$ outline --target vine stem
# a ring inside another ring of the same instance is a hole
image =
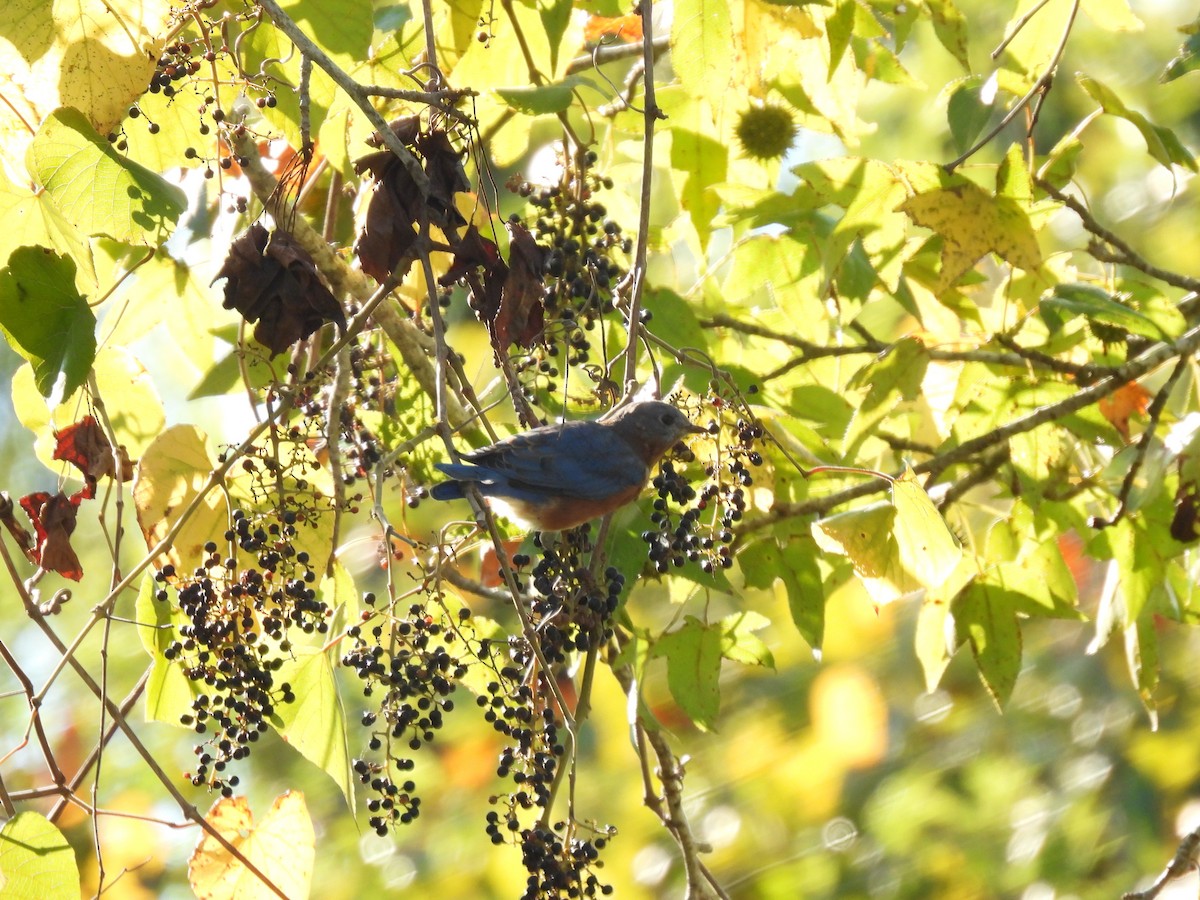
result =
[[[656,51],[654,42],[652,9],[649,0],[641,0],[639,7],[643,28],[642,50],[644,95],[643,100],[644,129],[642,175],[637,243],[629,287],[628,316],[628,337],[625,352],[623,386],[627,390],[636,379],[638,338],[642,300],[646,275],[650,225],[650,213],[654,164],[653,145],[656,120],[666,117],[657,106],[654,77]]]

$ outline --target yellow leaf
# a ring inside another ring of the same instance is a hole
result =
[[[256,827],[247,799],[242,797],[220,799],[209,811],[205,819],[286,896],[297,900],[309,896],[315,851],[315,835],[303,794],[296,791],[288,791],[278,797],[262,821]],[[189,859],[189,881],[198,900],[254,900],[278,897],[258,876],[207,832]]]
[[[0,159],[24,160],[26,146],[46,115],[60,106],[69,105],[81,111],[101,135],[109,133],[125,118],[130,104],[146,91],[163,46],[170,3],[160,0],[6,0],[4,38],[0,38],[0,93],[6,102],[0,105]],[[13,173],[13,179],[20,182],[20,173]]]
[[[834,515],[813,523],[811,530],[818,547],[827,552],[843,555],[850,559],[858,576],[875,604],[881,606],[921,589],[922,584],[903,568],[893,528],[896,510],[890,503],[879,503]]]
[[[1041,266],[1042,258],[1035,234],[1026,212],[1014,201],[1006,197],[995,197],[972,183],[964,183],[912,196],[899,207],[917,224],[931,229],[943,237],[942,270],[934,290],[939,293],[951,287],[988,252],[994,252],[1014,266],[1029,271]]]
[[[935,589],[942,586],[958,564],[962,554],[961,547],[944,520],[911,470],[907,468],[902,477],[892,483],[892,497],[896,512],[895,516],[894,531],[902,565],[926,588]]]
[[[175,525],[198,494],[214,466],[207,452],[204,435],[192,425],[178,425],[163,432],[145,452],[136,468],[133,495],[138,519],[149,549],[158,544]],[[229,515],[224,493],[213,489],[191,514],[157,564],[172,563],[179,572],[190,572],[204,559],[203,545],[229,528]]]

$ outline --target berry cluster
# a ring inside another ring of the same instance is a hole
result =
[[[543,553],[529,573],[527,586],[537,595],[532,604],[531,616],[538,633],[544,658],[549,662],[562,662],[572,650],[584,651],[598,647],[612,635],[608,621],[617,607],[625,578],[616,568],[608,567],[601,584],[587,565],[592,551],[589,525],[564,533],[557,544],[546,547],[539,533],[533,541]],[[528,564],[531,558],[519,554],[513,562],[520,567]]]
[[[546,249],[544,271],[548,285],[545,300],[545,334],[542,348],[523,361],[523,368],[530,369],[547,382],[545,388],[553,392],[559,369],[552,359],[564,354],[567,365],[586,365],[592,358],[592,333],[599,318],[612,309],[613,289],[625,273],[633,242],[623,235],[619,224],[608,216],[606,207],[594,198],[603,189],[612,189],[612,179],[598,177],[589,169],[598,159],[593,151],[580,151],[564,161],[561,180],[552,186],[535,185],[514,177],[508,187],[527,200],[536,216],[529,229],[539,245]]]
[[[520,849],[523,863],[529,873],[524,898],[569,897],[589,897],[611,893],[611,886],[601,884],[593,870],[603,867],[598,855],[614,831],[590,839],[579,836],[579,825],[560,821],[551,828],[522,825],[522,815],[532,811],[544,813],[553,804],[555,788],[562,774],[566,751],[545,675],[521,681],[522,672],[528,667],[533,653],[522,638],[511,638],[508,647],[512,662],[496,669],[497,679],[489,683],[477,702],[485,711],[484,717],[494,728],[513,742],[500,753],[497,775],[512,780],[514,791],[491,798],[501,809],[488,812],[486,832],[494,845],[512,843]]]
[[[291,657],[293,628],[306,634],[326,633],[332,612],[311,587],[318,576],[309,566],[308,553],[294,550],[295,525],[289,513],[265,526],[255,524],[243,510],[234,511],[234,527],[225,533],[225,540],[256,559],[257,565],[243,565],[232,553],[223,559],[215,542],[206,543],[202,563],[185,579],[169,564],[156,573],[157,601],[170,602],[169,586],[175,589],[179,611],[187,621],[177,627],[178,638],[167,644],[163,656],[179,665],[187,678],[199,687],[190,712],[181,717],[181,722],[205,737],[196,749],[197,769],[187,776],[195,786],[204,785],[229,797],[238,779],[224,775],[229,763],[246,757],[278,706],[296,700],[290,684],[277,682],[277,674]]]
[[[389,773],[411,771],[415,764],[406,752],[414,752],[435,739],[436,731],[444,725],[444,714],[453,709],[452,693],[467,670],[453,652],[465,628],[469,628],[469,610],[463,608],[453,621],[430,606],[413,604],[404,618],[388,618],[388,625],[376,624],[364,634],[363,625],[351,626],[346,635],[354,643],[341,659],[342,665],[354,671],[362,681],[364,697],[373,698],[372,707],[362,714],[362,725],[370,729],[369,750],[383,757],[379,762],[362,758],[355,760],[354,769],[360,781],[377,795],[368,801],[369,825],[382,837],[394,824],[407,824],[419,816],[420,798],[414,796],[415,784],[409,780],[397,785]],[[376,604],[375,594],[366,594],[363,601],[369,608]],[[367,610],[363,617],[374,618],[375,614]]]
[[[612,894],[612,886],[601,883],[592,869],[604,866],[598,854],[607,844],[607,836],[598,836],[592,839],[574,838],[568,841],[560,838],[558,831],[540,827],[523,830],[520,835],[523,864],[530,873],[522,900],[540,900],[544,898],[569,898],[607,896]]]
[[[698,493],[670,459],[664,460],[651,484],[658,492],[651,518],[654,528],[644,531],[641,536],[648,546],[648,559],[660,574],[689,563],[698,563],[704,572],[710,573],[719,568],[727,569],[733,565],[732,544],[735,524],[742,519],[746,506],[745,489],[753,484],[751,468],[763,464],[762,455],[756,448],[764,436],[764,429],[757,422],[740,418],[733,424],[734,440],[704,467],[706,480]],[[675,457],[684,462],[695,461],[689,450]]]

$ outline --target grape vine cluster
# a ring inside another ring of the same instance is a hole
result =
[[[528,575],[527,585],[535,593],[530,616],[538,633],[544,658],[550,663],[563,662],[571,651],[585,651],[598,647],[612,636],[609,621],[618,604],[625,582],[624,576],[614,567],[607,567],[602,580],[598,580],[587,565],[591,554],[590,526],[586,526],[563,533],[557,544],[546,547],[540,534],[534,537],[534,544],[542,553]],[[522,554],[513,559],[519,568],[530,564],[531,558]],[[520,587],[525,588],[526,582],[519,579]]]
[[[548,285],[544,303],[546,328],[543,346],[522,363],[548,380],[547,389],[554,390],[554,379],[560,372],[552,358],[564,355],[567,365],[585,365],[592,360],[592,333],[599,319],[612,308],[614,287],[625,274],[633,242],[623,235],[620,225],[608,215],[606,207],[596,199],[601,190],[613,188],[612,179],[599,177],[590,170],[598,159],[594,151],[581,151],[563,161],[563,175],[556,185],[536,185],[514,176],[507,186],[528,202],[534,212],[530,230],[538,244],[545,249],[544,272]]]
[[[187,775],[192,783],[231,796],[239,778],[225,774],[230,763],[245,758],[279,706],[296,700],[291,684],[278,681],[277,674],[293,656],[292,633],[324,634],[333,611],[317,595],[313,584],[318,580],[306,552],[295,550],[296,515],[285,511],[277,521],[255,522],[244,510],[234,510],[232,527],[223,536],[231,551],[234,545],[257,563],[245,566],[232,551],[223,558],[215,541],[206,543],[202,563],[187,577],[181,577],[169,563],[156,572],[156,600],[166,604],[175,590],[178,610],[187,621],[177,627],[177,637],[164,648],[165,659],[177,663],[187,678],[198,687],[190,712],[181,716],[181,722],[205,737],[196,747],[197,767]]]
[[[455,708],[451,696],[467,670],[454,651],[465,643],[464,630],[469,628],[470,610],[462,609],[452,621],[433,605],[412,604],[405,617],[385,617],[364,632],[364,625],[351,626],[346,635],[353,642],[342,658],[342,665],[355,672],[361,681],[364,696],[372,699],[371,708],[362,714],[362,725],[371,730],[367,747],[375,757],[356,759],[352,765],[357,776],[375,795],[367,802],[370,827],[383,837],[393,825],[408,824],[419,816],[421,802],[412,779],[397,783],[395,775],[413,770],[415,762],[408,754],[433,741],[444,722],[444,714]],[[363,598],[367,608],[376,606],[376,595],[368,593]],[[363,616],[376,618],[369,608]]]
[[[641,533],[649,561],[660,575],[689,563],[698,563],[705,573],[733,566],[732,544],[735,524],[742,519],[746,506],[745,490],[753,485],[752,468],[762,465],[763,459],[759,448],[765,433],[760,423],[747,418],[739,418],[732,425],[733,438],[704,468],[705,482],[698,492],[676,467],[676,462],[695,462],[690,449],[664,460],[651,483],[658,493],[650,519],[654,527]]]
[[[556,822],[551,828],[541,823],[554,800],[555,789],[562,777],[561,767],[566,764],[566,749],[545,673],[525,679],[523,673],[531,670],[533,654],[525,638],[513,637],[506,643],[509,661],[494,668],[497,678],[486,685],[486,694],[476,698],[486,720],[511,742],[500,754],[496,775],[513,781],[513,791],[490,798],[495,808],[486,815],[486,832],[494,845],[510,843],[519,849],[528,874],[524,899],[592,897],[611,894],[611,886],[601,882],[595,871],[604,867],[599,855],[616,830],[610,828],[585,834],[578,823]],[[541,815],[536,824],[524,824],[534,812]]]

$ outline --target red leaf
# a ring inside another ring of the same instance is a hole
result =
[[[37,492],[21,498],[20,504],[29,516],[36,532],[36,544],[33,550],[35,561],[43,568],[76,581],[81,580],[83,574],[80,562],[70,543],[70,537],[76,527],[79,504],[83,498],[82,491],[70,497],[61,492],[53,495],[46,492]]]
[[[88,415],[78,422],[59,431],[55,431],[56,445],[52,459],[65,461],[77,467],[84,476],[94,484],[95,480],[104,476],[113,476],[115,468],[111,443],[93,416]],[[125,482],[133,478],[133,466],[123,446],[118,450],[121,462],[120,481]]]

